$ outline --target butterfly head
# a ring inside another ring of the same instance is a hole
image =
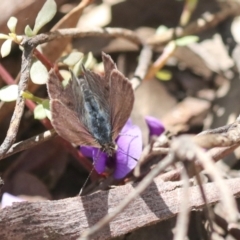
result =
[[[101,150],[106,153],[109,157],[113,156],[113,155],[117,150],[117,145],[114,143],[113,142],[109,143],[103,144]]]

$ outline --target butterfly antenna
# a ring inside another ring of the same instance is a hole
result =
[[[83,185],[80,190],[79,195],[80,196],[81,196],[84,188],[85,188],[88,181],[94,169],[94,160],[93,163],[93,167],[90,172]],[[98,150],[96,164],[97,162],[98,158],[99,160],[100,151],[101,150]]]
[[[124,152],[123,149],[122,150],[119,146],[118,149],[118,150],[125,155],[132,158],[133,160],[137,161],[139,160],[130,155]]]
[[[80,196],[81,196],[84,188],[85,188],[88,181],[94,169],[94,167],[93,167],[90,172],[88,176],[80,190],[79,195]]]

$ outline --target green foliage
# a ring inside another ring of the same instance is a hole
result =
[[[47,0],[38,14],[36,20],[35,19],[35,24],[33,30],[33,34],[36,35],[42,27],[52,20],[55,15],[57,11],[57,6],[54,0]]]
[[[9,39],[9,36],[5,34],[0,33],[0,39]]]
[[[10,17],[10,18],[7,23],[7,25],[11,33],[15,33],[16,31],[16,27],[18,20],[18,19],[14,17]]]
[[[34,118],[37,119],[41,120],[47,117],[48,118],[51,120],[51,115],[49,103],[49,100],[44,100],[41,104],[37,105],[34,110]]]
[[[69,66],[73,66],[79,62],[79,61],[83,59],[84,54],[80,52],[71,52],[70,54],[66,55],[58,60],[60,61],[58,62],[63,62],[65,64]]]
[[[30,71],[30,76],[33,83],[41,85],[46,83],[48,79],[48,71],[46,67],[38,60],[36,60],[32,65]]]
[[[5,102],[9,102],[14,101],[17,99],[18,95],[18,85],[9,85],[7,86],[6,86],[1,89],[0,90],[0,100]]]
[[[9,39],[5,40],[1,47],[1,53],[2,57],[4,57],[8,56],[11,50],[12,44],[12,39]]]
[[[79,61],[74,65],[73,70],[74,74],[77,76],[82,73],[82,65],[86,66],[85,67],[85,68],[92,69],[96,63],[96,60],[93,55],[92,52],[90,52],[86,55]]]
[[[183,37],[176,40],[175,41],[176,45],[181,46],[185,46],[198,41],[199,39],[199,37],[198,36],[190,35],[189,36]]]
[[[40,104],[42,104],[42,103],[44,100],[35,96],[31,93],[28,91],[24,91],[21,93],[22,94],[20,95],[26,99],[28,99]]]
[[[172,79],[172,73],[169,71],[165,70],[161,70],[156,73],[156,78],[162,81],[168,81]]]
[[[35,36],[34,35],[33,31],[29,25],[27,25],[24,30],[25,35],[29,37]]]
[[[63,78],[62,84],[65,88],[66,87],[71,77],[71,73],[69,71],[65,70],[59,70],[59,72]]]
[[[156,30],[156,34],[159,35],[160,35],[167,31],[168,29],[169,28],[164,25],[160,25]]]

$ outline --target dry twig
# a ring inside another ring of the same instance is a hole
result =
[[[21,141],[12,145],[8,151],[0,157],[0,160],[7,157],[12,155],[18,152],[22,151],[40,144],[46,141],[51,139],[56,136],[57,136],[57,134],[54,129],[46,131],[45,132],[36,136],[35,136],[23,141]]]

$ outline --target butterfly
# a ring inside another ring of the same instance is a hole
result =
[[[49,78],[47,84],[48,93],[50,98],[50,107],[52,115],[52,124],[56,131],[60,136],[68,141],[77,145],[82,145],[91,146],[99,148],[109,156],[113,155],[117,148],[115,141],[121,130],[128,119],[132,110],[134,101],[134,95],[132,87],[129,81],[117,68],[110,56],[102,52],[102,57],[105,73],[103,76],[98,74],[83,67],[83,77],[77,78],[71,71],[71,78],[67,86],[64,88],[53,68],[49,73]]]

